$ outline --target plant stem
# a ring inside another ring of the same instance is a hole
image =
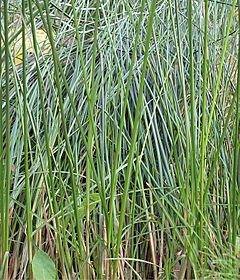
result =
[[[26,11],[25,0],[22,0],[22,47],[23,59],[22,63],[23,73],[23,81],[22,79],[23,87],[23,107],[24,129],[23,133],[24,137],[24,154],[25,176],[25,186],[26,204],[27,226],[27,236],[28,252],[29,270],[29,274],[30,280],[32,277],[31,273],[32,255],[32,224],[31,201],[31,195],[29,181],[29,169],[28,146],[28,139],[29,141],[28,126],[27,97],[27,83],[26,64],[27,60],[26,45],[26,30],[25,23]]]
[[[0,63],[0,112],[0,215],[1,221],[0,236],[0,266],[2,265],[4,254],[5,253],[4,248],[5,239],[4,237],[5,231],[4,227],[5,223],[4,224],[5,216],[4,218],[5,213],[4,208],[5,210],[4,195],[5,192],[4,187],[4,176],[3,155],[3,96],[2,81],[3,65],[4,64]],[[2,52],[3,54],[2,47],[2,36],[0,36],[0,57],[2,57]],[[0,15],[2,15],[2,2],[0,5]],[[0,34],[2,34],[2,24],[0,24]]]
[[[200,252],[203,252],[204,237],[203,236],[203,224],[204,220],[202,216],[203,211],[204,212],[206,216],[207,214],[208,209],[204,204],[204,197],[205,175],[205,145],[206,147],[205,138],[206,117],[207,101],[207,85],[208,63],[208,12],[209,8],[208,7],[208,0],[206,0],[205,3],[205,20],[204,41],[204,46],[203,67],[203,83],[202,104],[202,118],[201,145],[201,153],[200,174],[200,220],[199,241],[199,248]],[[203,264],[203,253],[201,259],[201,264]]]
[[[143,99],[144,81],[147,65],[149,49],[150,42],[152,31],[154,17],[156,2],[156,0],[152,0],[151,2],[149,18],[147,29],[145,45],[144,61],[143,62],[141,77],[137,103],[135,114],[134,124],[131,139],[132,139],[129,152],[128,159],[128,164],[126,174],[122,199],[120,215],[119,221],[119,225],[117,239],[115,255],[115,259],[119,257],[119,253],[121,242],[123,228],[125,216],[126,206],[128,196],[128,192],[130,183],[133,164],[135,150],[138,132],[139,125],[141,121],[143,105]],[[114,266],[114,272],[113,279],[117,278],[118,261],[115,261]]]
[[[239,7],[240,1],[238,0],[238,28],[239,26],[238,35],[238,68],[237,89],[235,93],[236,95],[236,108],[235,125],[234,136],[233,159],[233,170],[231,186],[232,188],[232,224],[231,222],[232,230],[232,245],[233,257],[237,256],[236,255],[236,243],[239,226],[238,221],[239,213],[238,215],[239,205],[239,199],[240,195],[238,194],[237,196],[238,187],[239,173],[238,175],[239,153],[239,140],[240,142],[239,131],[240,119],[239,115],[240,109],[239,111],[240,102],[239,104],[240,98],[240,44],[240,5]]]
[[[11,165],[10,142],[10,131],[11,127],[10,104],[10,90],[9,85],[10,81],[9,77],[9,30],[8,31],[9,25],[8,15],[9,13],[8,8],[9,2],[4,0],[4,23],[5,53],[5,83],[6,109],[6,114],[5,118],[6,128],[6,168],[5,195],[5,207],[4,224],[5,222],[4,229],[4,255],[9,252],[9,211],[10,199],[11,177]],[[4,276],[6,279],[8,276],[8,260],[7,258]]]

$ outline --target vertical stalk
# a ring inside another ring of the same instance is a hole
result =
[[[11,170],[10,163],[11,165],[10,152],[10,129],[11,125],[10,120],[10,96],[9,81],[10,83],[9,74],[9,32],[8,27],[9,29],[8,8],[8,1],[6,0],[4,2],[4,33],[5,43],[4,47],[5,53],[5,80],[6,84],[5,88],[6,108],[6,114],[5,118],[6,128],[6,173],[5,197],[5,212],[4,221],[5,225],[4,226],[4,254],[9,251],[9,210],[10,198],[11,176]],[[7,258],[5,269],[5,277],[8,278],[8,260]]]
[[[95,95],[96,91],[95,84],[95,68],[96,62],[97,42],[98,26],[99,16],[99,12],[100,0],[97,0],[95,12],[95,24],[94,33],[93,52],[92,59],[91,80],[91,89],[89,107],[89,114],[88,135],[88,142],[90,154],[90,157],[92,157],[93,139],[93,131],[92,127],[91,116],[93,116],[94,111],[93,111],[96,98]],[[90,190],[91,182],[92,170],[90,162],[89,157],[87,157],[86,170],[86,204],[87,209],[86,222],[86,252],[87,262],[86,275],[88,280],[90,278],[89,271],[90,249],[89,244],[90,222]]]
[[[123,128],[125,120],[125,116],[128,102],[128,98],[133,74],[133,70],[136,58],[137,49],[138,43],[140,37],[141,25],[143,20],[143,16],[146,2],[145,0],[142,0],[138,24],[137,23],[137,28],[134,45],[132,53],[131,65],[130,66],[128,78],[126,88],[124,91],[124,102],[122,112],[121,111],[122,116],[120,122],[119,131],[117,135],[117,143],[114,158],[115,158],[112,169],[111,170],[111,187],[110,191],[109,212],[109,218],[108,231],[107,229],[108,235],[108,248],[110,251],[113,229],[113,219],[114,199],[116,190],[117,176],[117,170],[119,163],[119,155],[121,150],[122,138]]]
[[[63,129],[63,133],[66,144],[66,154],[68,158],[70,175],[72,192],[73,196],[73,208],[75,217],[77,233],[77,240],[79,251],[80,256],[83,260],[84,254],[82,245],[81,234],[81,229],[80,218],[78,208],[78,191],[76,185],[74,173],[73,168],[73,159],[71,145],[69,139],[66,122],[64,111],[64,108],[62,92],[62,87],[61,83],[58,62],[58,56],[55,45],[54,40],[50,15],[49,6],[49,0],[44,0],[44,5],[45,9],[48,28],[48,35],[51,46],[53,57],[54,66],[56,83],[58,98],[59,104],[59,108]],[[85,272],[84,270],[80,273],[80,277],[85,278]],[[37,6],[40,7],[40,5]]]
[[[186,144],[185,151],[186,163],[184,164],[185,168],[184,181],[185,188],[181,188],[182,190],[181,199],[184,204],[184,216],[187,222],[189,220],[190,208],[189,204],[190,198],[190,190],[191,192],[190,183],[190,172],[189,170],[191,157],[190,146],[191,139],[189,115],[188,110],[187,94],[187,90],[185,80],[185,74],[183,56],[182,44],[180,28],[179,17],[179,11],[178,0],[173,1],[175,5],[176,25],[176,31],[175,28],[174,16],[172,14],[171,1],[169,0],[170,14],[171,12],[173,30],[176,43],[176,47],[179,67],[180,71],[179,72],[182,89],[183,98],[184,104],[184,115],[186,134]],[[183,231],[184,235],[188,235],[188,231],[191,231],[191,228],[186,230],[184,227]],[[188,245],[186,240],[186,244],[185,246],[189,257]],[[176,152],[176,158],[178,157]]]
[[[54,220],[56,225],[56,229],[57,247],[60,253],[60,257],[62,262],[62,269],[65,274],[64,259],[64,250],[62,244],[60,233],[60,227],[59,220],[57,214],[59,210],[55,194],[54,181],[53,169],[52,164],[52,158],[50,150],[50,146],[48,133],[48,129],[45,108],[45,103],[43,89],[43,80],[39,63],[39,57],[36,34],[34,18],[34,14],[31,0],[28,1],[29,6],[30,18],[31,27],[33,42],[33,46],[35,55],[37,75],[37,80],[41,106],[44,137],[46,148],[47,161],[48,167],[49,181],[52,198],[53,204],[53,210],[55,218]],[[70,260],[68,256],[68,248],[65,246],[67,264],[69,264]]]
[[[193,26],[193,18],[192,16],[193,10],[192,8],[193,4],[192,0],[188,0],[188,28],[189,36],[190,66],[189,70],[190,86],[191,111],[191,171],[192,193],[192,220],[193,224],[195,223],[196,207],[198,203],[198,194],[196,178],[197,178],[196,165],[196,153],[195,132],[195,125],[196,127],[195,118],[195,92],[194,71],[194,67],[193,46],[193,34],[192,30]]]
[[[94,176],[99,192],[106,220],[106,224],[108,224],[108,215],[107,211],[106,200],[105,189],[103,189],[104,183],[103,173],[100,167],[98,176],[94,163],[92,158],[90,157],[91,153],[88,146],[88,141],[86,137],[84,129],[77,111],[73,96],[71,92],[64,72],[57,53],[55,46],[51,44],[53,48],[53,52],[55,53],[54,60],[56,63],[57,70],[63,79],[63,83],[66,88],[66,91],[71,104],[72,109],[77,122],[78,127],[80,131],[86,150],[87,154],[89,158]],[[85,71],[84,62],[81,49],[82,49],[80,44],[81,43],[77,25],[78,25],[74,6],[74,2],[73,4],[74,19],[74,23],[76,30],[76,34],[80,55],[84,79],[84,84],[86,88],[86,94],[89,103],[90,101],[89,86],[87,80],[87,76],[86,78]],[[90,112],[90,115],[96,148],[97,158],[98,165],[101,166],[101,159],[99,155],[99,150],[97,138],[96,127],[94,123],[94,119]],[[48,24],[43,13],[39,0],[36,0],[36,4],[40,13],[42,21],[45,28],[48,29]],[[50,42],[52,40],[48,30],[47,32]],[[100,174],[100,182],[99,180],[99,176]]]
[[[27,92],[26,69],[26,61],[27,57],[26,50],[26,37],[25,16],[26,18],[25,9],[26,9],[25,4],[25,0],[22,0],[22,48],[23,60],[22,64],[23,72],[23,82],[22,80],[23,85],[22,90],[23,88],[23,113],[24,131],[23,130],[24,137],[24,153],[25,175],[25,186],[26,204],[27,226],[27,238],[28,250],[29,272],[29,276],[31,280],[31,274],[32,252],[32,225],[31,202],[31,197],[29,181],[29,175],[28,152],[28,122],[27,113],[28,115],[27,108]]]
[[[238,197],[237,199],[238,184],[239,176],[238,172],[239,150],[239,115],[240,87],[240,35],[240,29],[238,31],[238,71],[237,90],[235,94],[237,95],[236,98],[236,111],[235,124],[234,147],[233,162],[232,187],[232,224],[231,222],[232,230],[232,245],[233,255],[235,258],[236,254],[236,241],[238,230],[238,219],[239,199],[240,195],[238,193]],[[240,28],[240,4],[240,0],[238,0],[238,28]]]
[[[60,71],[65,84],[74,114],[83,139],[84,144],[87,152],[89,165],[91,165],[92,172],[95,178],[98,188],[101,199],[102,204],[105,217],[106,225],[108,225],[108,219],[109,221],[108,215],[106,199],[105,190],[105,180],[103,174],[102,161],[100,155],[100,151],[98,143],[96,128],[93,115],[93,111],[89,109],[89,120],[91,125],[92,135],[94,139],[95,148],[97,159],[97,163],[99,167],[100,182],[99,183],[98,175],[95,168],[92,157],[92,152],[89,145],[89,139],[87,142],[86,138],[85,133],[82,126],[76,109],[68,86],[66,82],[66,78],[64,77],[63,72],[60,65]],[[79,34],[80,34],[78,24],[79,26],[74,0],[71,0],[71,4],[73,12],[74,22],[74,26],[76,31],[76,35],[78,48],[80,59],[81,67],[82,65],[83,80],[87,97],[87,99],[90,109],[92,106],[91,87],[90,87],[87,75],[86,70],[82,47],[82,41]],[[96,16],[99,17],[98,13],[99,13],[100,1],[97,8],[98,12]],[[94,28],[96,29],[97,24]]]
[[[61,74],[66,91],[71,104],[72,109],[77,122],[86,151],[89,158],[94,176],[98,189],[100,195],[106,222],[108,225],[108,215],[107,211],[105,189],[101,186],[104,186],[104,180],[101,168],[99,170],[100,178],[101,182],[99,181],[99,177],[97,172],[92,158],[90,157],[91,153],[88,146],[88,142],[86,137],[85,132],[80,120],[71,91],[70,90],[68,83],[61,65],[59,59],[53,39],[53,35],[49,30],[48,26],[50,26],[49,21],[50,21],[49,10],[50,9],[46,8],[48,21],[47,22],[43,13],[42,8],[38,0],[36,0],[36,4],[40,13],[43,24],[47,31],[48,36],[50,41],[53,54],[54,67],[57,74]],[[99,156],[98,157],[99,150],[97,142],[96,127],[94,127],[94,121],[93,117],[90,112],[90,115],[96,148],[97,156],[97,161],[100,167],[101,165],[101,160]],[[67,132],[65,129],[65,121],[63,118],[63,135],[66,142],[67,154],[71,156],[71,148],[68,137]],[[80,51],[81,64],[83,68],[84,81],[86,88],[86,92],[89,102],[90,98],[88,88],[88,84],[86,79],[85,72],[84,63],[83,59],[82,52]],[[62,101],[62,95],[61,88],[58,88],[58,95],[61,102],[59,102],[60,108],[61,117],[64,118],[63,106]],[[71,181],[73,178],[73,171],[71,163],[70,165],[70,169]],[[74,12],[74,23],[77,30],[76,13]],[[80,42],[80,37],[77,31],[77,33],[77,37],[78,45]],[[78,211],[77,210],[77,206],[74,202],[74,212]],[[80,225],[78,218],[77,220],[77,232]],[[48,2],[45,0],[45,7],[48,7]],[[56,79],[60,82],[59,75]],[[75,189],[75,183],[73,183],[73,189]],[[81,45],[80,44],[79,50],[81,50]],[[75,10],[73,5],[73,11]],[[80,251],[82,248],[80,245]],[[73,159],[69,159],[70,161]]]
[[[1,220],[0,235],[1,236],[0,243],[0,266],[2,262],[4,255],[4,227],[4,206],[5,208],[4,199],[4,179],[3,158],[3,112],[2,107],[3,101],[2,80],[3,63],[0,63],[0,216]],[[2,60],[2,25],[0,21],[0,57]],[[0,1],[0,20],[2,17],[2,1]]]
[[[206,114],[207,104],[207,88],[208,56],[208,3],[209,5],[208,0],[206,0],[205,3],[205,17],[204,38],[204,47],[203,68],[203,83],[202,104],[202,121],[201,142],[201,153],[200,174],[200,224],[199,239],[200,243],[199,244],[199,249],[201,253],[203,250],[203,226],[204,220],[203,215],[202,217],[203,212],[207,214],[207,206],[204,210],[204,186],[205,180],[204,182],[205,170],[205,145],[206,147],[205,138]],[[203,254],[201,259],[203,263]]]
[[[218,91],[220,84],[223,70],[224,62],[228,44],[228,40],[229,38],[233,20],[234,15],[235,11],[235,7],[238,0],[233,0],[232,7],[229,18],[228,26],[227,26],[225,38],[223,46],[223,49],[220,61],[218,75],[217,74],[217,79],[213,94],[213,97],[211,110],[209,115],[207,127],[205,141],[205,147],[204,147],[206,150],[206,146],[210,132],[212,120],[215,108],[218,95]],[[205,190],[205,194],[207,191],[208,190]]]
[[[138,96],[137,104],[135,113],[134,124],[131,138],[132,138],[130,149],[128,157],[128,163],[125,180],[122,199],[121,204],[121,209],[119,221],[119,226],[118,230],[116,247],[115,254],[115,258],[117,259],[119,255],[120,248],[123,228],[125,216],[125,210],[128,196],[128,192],[131,179],[131,176],[133,165],[134,156],[139,126],[141,121],[143,105],[143,93],[145,82],[145,75],[147,66],[149,49],[150,45],[150,42],[152,31],[154,16],[156,5],[156,0],[152,0],[151,2],[149,19],[147,27],[144,58],[142,69],[140,85]],[[116,260],[114,264],[114,272],[113,279],[116,279],[118,266],[118,261]]]
[[[232,4],[232,7],[230,15],[224,42],[222,54],[220,62],[218,75],[215,88],[214,89],[212,105],[208,120],[207,125],[205,140],[205,145],[204,149],[206,150],[206,146],[208,141],[208,139],[210,132],[211,124],[216,104],[216,102],[218,95],[218,91],[220,84],[224,61],[227,48],[228,41],[232,24],[233,18],[235,11],[235,7],[238,0],[234,0]],[[218,158],[226,135],[227,129],[229,125],[231,116],[233,114],[236,97],[238,95],[234,94],[231,104],[228,111],[222,133],[212,162],[213,162],[207,181],[207,183],[204,190],[204,205],[206,205],[208,197],[208,191],[212,182],[215,173],[214,173],[217,166]],[[230,237],[231,239],[231,234]]]

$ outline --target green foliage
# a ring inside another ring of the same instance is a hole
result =
[[[44,252],[40,250],[38,250],[35,254],[33,259],[32,264],[33,275],[36,280],[55,280],[56,278],[56,269],[54,264],[50,257]]]
[[[0,66],[0,98],[2,106],[0,112],[0,266],[1,276],[10,279],[31,278],[31,263],[33,254],[33,268],[34,278],[40,261],[47,261],[55,278],[66,279],[148,279],[237,278],[238,268],[240,230],[239,225],[239,110],[240,78],[239,25],[237,0],[228,3],[223,1],[191,0],[133,0],[105,1],[61,0],[57,1],[39,0],[4,1],[5,6],[0,5],[1,23],[0,51],[3,62]],[[38,252],[35,248],[40,248],[52,257],[54,264],[42,251]],[[47,48],[42,48],[42,41],[46,42]]]

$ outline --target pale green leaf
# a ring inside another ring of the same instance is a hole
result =
[[[53,262],[49,256],[44,252],[40,250],[38,250],[33,259],[32,265],[33,275],[36,280],[55,280],[56,278],[56,271],[55,266]]]

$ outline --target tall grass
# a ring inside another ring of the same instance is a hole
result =
[[[55,264],[56,278],[71,279],[183,279],[213,278],[237,279],[239,271],[239,134],[239,60],[239,1],[212,1],[174,0],[158,1],[154,0],[120,1],[57,1],[7,1],[1,6],[0,53],[3,62],[0,68],[2,106],[0,112],[0,210],[1,231],[0,278],[19,279],[32,277],[32,261],[39,249],[46,252]],[[40,42],[39,30],[44,30],[47,38],[45,50]],[[16,64],[20,56],[23,62]],[[19,44],[21,50],[16,54]]]
[[[32,224],[31,201],[31,192],[29,184],[29,155],[28,140],[29,142],[28,129],[28,122],[27,101],[28,103],[27,96],[27,77],[26,70],[27,72],[26,63],[26,59],[27,55],[26,48],[26,29],[25,25],[24,20],[26,16],[26,11],[25,1],[23,0],[22,3],[22,18],[23,16],[22,23],[22,53],[23,57],[22,66],[22,80],[23,104],[24,126],[23,130],[24,144],[24,159],[25,171],[24,169],[25,177],[24,179],[25,183],[26,209],[27,225],[27,243],[28,253],[29,271],[30,279],[32,276],[31,272],[32,256]]]
[[[4,237],[3,239],[4,233],[4,224],[3,220],[4,214],[4,180],[4,175],[3,156],[3,114],[2,105],[0,108],[0,193],[1,221],[1,228],[0,232],[2,237],[0,251],[0,256],[1,260],[3,259],[4,251],[3,243],[4,241]],[[2,85],[2,78],[3,68],[1,63],[0,68],[0,84]],[[2,37],[0,37],[0,55],[2,58],[2,49],[3,45],[2,41]],[[2,86],[0,88],[0,95],[1,105],[3,102],[3,97]],[[2,34],[2,23],[0,26],[0,34]],[[0,12],[2,15],[2,6],[0,6]]]
[[[11,166],[10,143],[10,125],[11,127],[10,120],[10,86],[9,51],[9,37],[8,32],[9,24],[8,5],[8,1],[4,1],[4,36],[5,42],[4,46],[5,54],[5,70],[4,68],[5,74],[5,98],[6,106],[5,113],[6,131],[5,135],[6,139],[6,145],[5,152],[6,156],[5,167],[5,187],[2,187],[3,195],[3,199],[4,203],[2,202],[4,206],[4,210],[2,214],[4,218],[1,222],[3,225],[2,240],[3,240],[2,244],[3,252],[2,257],[5,257],[9,252],[9,207],[10,201],[11,173]],[[7,274],[8,266],[8,261],[6,258],[6,262],[3,265],[3,270],[4,278]]]

